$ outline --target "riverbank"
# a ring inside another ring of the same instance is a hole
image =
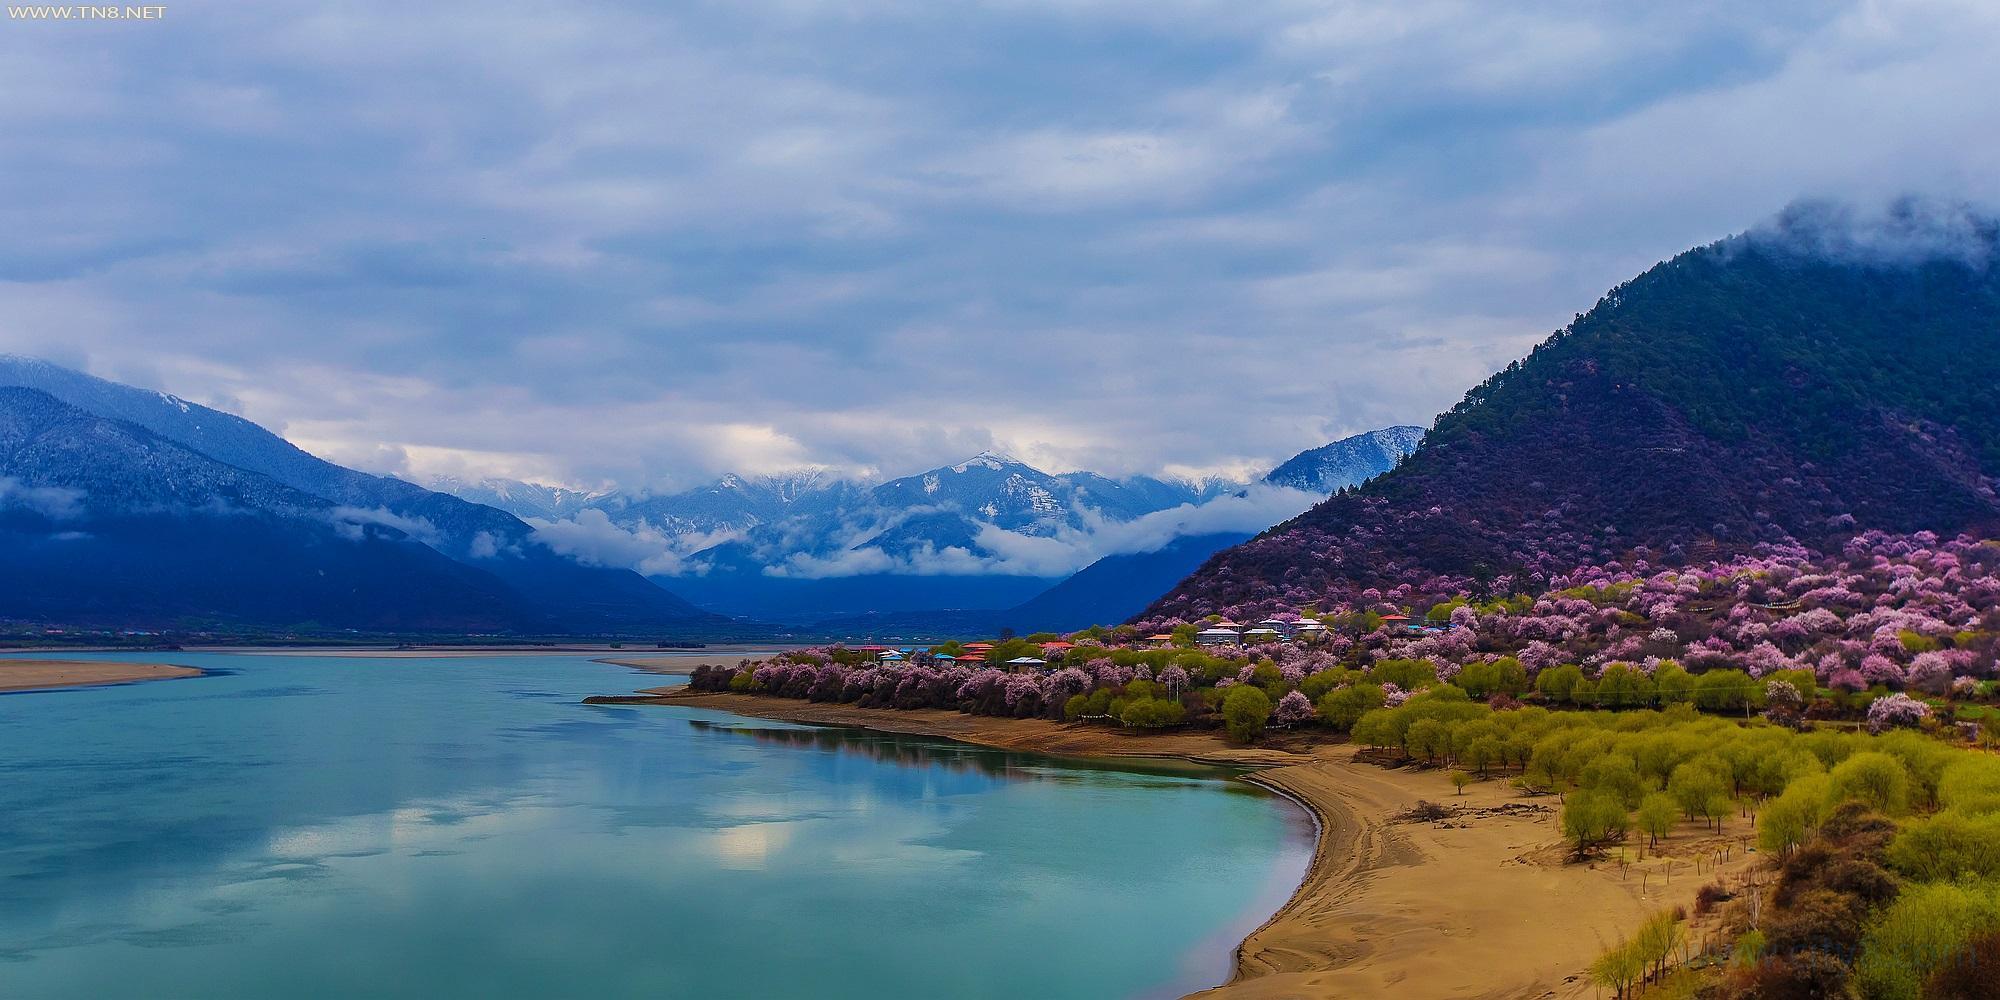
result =
[[[1014,720],[937,710],[898,711],[669,687],[594,702],[709,708],[753,717],[947,738],[1002,749],[1086,757],[1162,757],[1256,769],[1246,778],[1289,797],[1315,815],[1320,835],[1313,862],[1292,899],[1240,945],[1231,982],[1197,994],[1207,1000],[1350,999],[1355,997],[1582,998],[1596,995],[1584,974],[1592,960],[1658,909],[1691,905],[1696,890],[1715,875],[1695,876],[1685,859],[1669,871],[1658,858],[1630,866],[1568,864],[1554,798],[1524,796],[1503,781],[1479,782],[1456,796],[1441,772],[1383,767],[1355,760],[1355,747],[1327,743],[1276,749],[1228,747],[1218,736],[1200,732],[1146,734],[1038,719]],[[1690,823],[1668,841],[1683,855],[1703,843],[1735,843],[1735,837],[1708,838]],[[1444,804],[1452,814],[1439,822],[1417,822],[1403,817],[1422,800]],[[1741,853],[1723,871],[1740,874],[1748,862]]]
[[[202,671],[194,668],[164,664],[26,659],[0,659],[0,692],[13,692],[126,683],[200,676]]]

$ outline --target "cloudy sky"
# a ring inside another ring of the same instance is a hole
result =
[[[1908,191],[1993,204],[2000,179],[2000,5],[1977,3],[1572,4],[1203,2],[1160,0],[790,0],[581,5],[276,1],[171,3],[163,21],[0,23],[0,346],[240,412],[331,458],[376,471],[502,475],[581,485],[672,486],[811,463],[896,476],[997,447],[1054,471],[1209,472],[1258,468],[1345,433],[1428,418],[1618,282],[1677,250],[1747,227],[1799,196],[1877,200]]]

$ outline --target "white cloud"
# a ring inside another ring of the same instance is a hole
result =
[[[701,568],[689,562],[688,556],[737,536],[730,532],[693,533],[671,536],[644,522],[628,528],[614,524],[603,510],[587,509],[570,518],[559,520],[532,518],[526,520],[535,530],[535,539],[560,554],[573,556],[586,564],[633,569],[647,575],[674,576]]]
[[[55,520],[66,520],[81,516],[84,491],[63,487],[40,487],[24,485],[16,478],[0,476],[0,508],[19,507]]]
[[[1756,222],[1802,194],[1882,198],[1907,191],[2000,202],[2000,131],[1992,127],[2000,12],[1974,2],[1610,6],[1579,2],[1501,9],[1460,0],[1271,3],[996,0],[949,9],[911,2],[666,5],[612,4],[550,18],[528,5],[362,1],[176,17],[147,32],[0,32],[0,228],[38,236],[0,249],[0,349],[40,355],[240,412],[327,456],[378,471],[683,488],[720,474],[818,464],[861,476],[919,470],[998,446],[1052,468],[1124,473],[1265,466],[1341,432],[1427,421],[1471,385],[1645,265]]]

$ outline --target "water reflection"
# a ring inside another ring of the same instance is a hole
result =
[[[1136,773],[910,737],[752,721],[679,709],[582,707],[580,699],[630,679],[621,669],[564,657],[422,660],[207,656],[175,660],[235,668],[231,676],[0,700],[8,776],[0,790],[0,995],[267,997],[574,995],[582,982],[593,996],[1110,997],[1185,991],[1226,975],[1228,942],[1274,905],[1263,886],[1296,878],[1307,852],[1290,809],[1216,773]]]

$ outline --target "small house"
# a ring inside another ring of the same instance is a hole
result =
[[[1284,640],[1285,636],[1275,628],[1261,627],[1252,628],[1242,633],[1242,641],[1247,644],[1261,644],[1279,642]]]
[[[1046,666],[1046,661],[1042,659],[1028,656],[1022,656],[1006,661],[1007,666],[1016,670],[1039,670]]]
[[[1202,630],[1196,634],[1196,641],[1198,645],[1209,646],[1239,645],[1243,635],[1235,629],[1216,626]]]
[[[1271,630],[1288,639],[1294,635],[1297,623],[1292,620],[1272,617],[1257,623],[1256,628]]]

